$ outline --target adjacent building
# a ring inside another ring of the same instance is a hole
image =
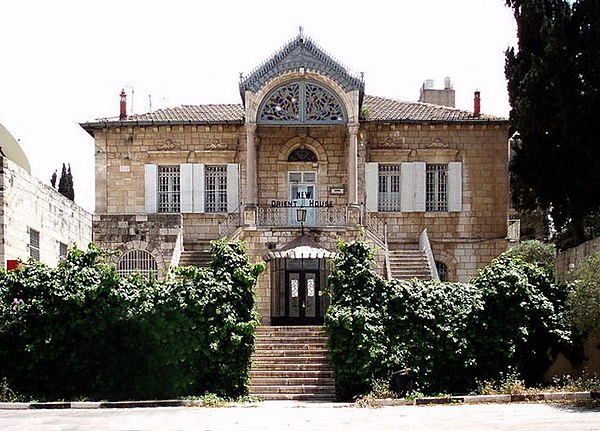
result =
[[[66,256],[68,249],[74,246],[84,250],[92,240],[92,215],[47,185],[32,176],[27,158],[16,139],[0,124],[0,257],[3,267],[11,269],[32,258],[53,266],[57,264],[62,257]]]
[[[263,324],[320,324],[328,302],[323,294],[330,259],[336,254],[336,239],[351,240],[362,234],[378,248],[379,268],[385,277],[419,277],[466,281],[507,247],[508,175],[508,120],[479,113],[479,94],[473,112],[422,102],[406,102],[366,94],[363,77],[355,75],[301,33],[251,72],[241,77],[239,84],[241,103],[180,106],[137,115],[126,115],[126,94],[122,93],[120,117],[93,120],[80,125],[96,139],[96,209],[93,222],[94,242],[122,251],[117,263],[119,272],[166,270],[170,266],[202,262],[210,240],[222,237],[246,240],[252,261],[266,260],[268,269],[259,280],[257,298]],[[450,81],[440,95],[446,105],[455,103]]]

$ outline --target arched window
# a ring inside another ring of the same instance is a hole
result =
[[[318,161],[317,157],[315,153],[309,149],[300,147],[294,150],[289,154],[288,158],[288,162],[316,162]]]
[[[144,250],[130,250],[121,255],[117,267],[118,274],[122,276],[127,276],[133,273],[138,272],[146,277],[152,272],[156,273],[158,269],[156,261],[150,253]]]
[[[343,105],[333,91],[315,82],[309,81],[300,81],[285,84],[272,91],[264,100],[259,110],[257,122],[261,124],[287,123],[296,124],[343,124],[348,120]]]
[[[443,282],[447,282],[448,280],[448,269],[447,265],[441,262],[437,261],[435,262],[438,275],[439,279]]]

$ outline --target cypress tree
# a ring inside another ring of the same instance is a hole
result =
[[[548,214],[564,246],[577,245],[586,239],[585,220],[600,209],[600,148],[595,144],[598,134],[597,129],[590,135],[590,126],[599,123],[594,115],[600,109],[598,96],[598,28],[600,24],[598,17],[598,0],[579,0],[573,5],[565,0],[506,0],[506,4],[513,9],[518,31],[518,49],[510,48],[506,54],[506,73],[513,126],[521,135],[513,149],[514,155],[511,165],[511,175],[514,203],[517,209],[528,211],[542,210]]]
[[[58,185],[58,192],[64,196],[67,197],[68,189],[68,185],[67,170],[65,165],[63,162],[62,167],[61,174]]]

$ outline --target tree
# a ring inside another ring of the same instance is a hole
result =
[[[50,181],[51,185],[55,190],[56,188],[57,174],[57,170],[55,170],[52,175]]]
[[[71,171],[70,164],[68,165],[68,169],[63,162],[58,188],[58,192],[69,199],[74,201],[74,195],[73,180]]]
[[[572,4],[563,0],[506,0],[506,4],[514,10],[518,34],[518,49],[510,48],[506,54],[506,73],[513,126],[520,136],[515,145],[511,169],[514,202],[517,209],[533,211],[542,209],[551,216],[554,227],[564,240],[562,246],[579,244],[586,239],[586,219],[600,209],[600,149],[595,143],[599,132],[595,113],[599,108],[598,55],[600,23],[597,0],[580,0]]]
[[[587,258],[579,268],[572,275],[574,282],[574,287],[569,295],[568,302],[569,316],[573,324],[584,334],[588,334],[596,336],[600,334],[600,251]]]

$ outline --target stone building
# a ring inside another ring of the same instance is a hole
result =
[[[119,117],[94,120],[80,125],[96,139],[96,208],[93,225],[94,242],[122,251],[117,266],[123,274],[134,270],[162,272],[172,265],[200,263],[210,240],[225,237],[245,240],[252,261],[266,260],[268,269],[259,279],[257,298],[263,324],[321,324],[328,300],[321,293],[325,285],[329,261],[336,251],[336,239],[352,240],[361,233],[378,248],[379,268],[385,277],[419,277],[466,281],[506,248],[508,197],[508,120],[423,102],[406,102],[365,94],[365,81],[348,70],[301,33],[253,71],[239,79],[241,103],[181,106],[128,117],[124,92]]]
[[[0,126],[0,258],[4,268],[13,268],[21,262],[27,262],[30,257],[52,266],[56,265],[62,257],[66,255],[68,248],[75,246],[81,249],[86,249],[92,238],[92,215],[47,185],[30,175],[29,161],[16,140],[1,124]]]

